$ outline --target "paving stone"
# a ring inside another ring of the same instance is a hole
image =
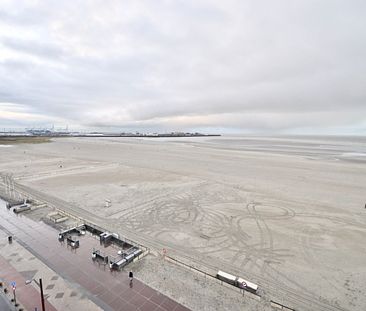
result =
[[[19,273],[27,280],[33,280],[35,276],[38,271],[39,270],[28,270],[24,271],[20,271]]]
[[[55,297],[57,299],[62,298],[64,295],[63,291],[62,293],[57,293]]]

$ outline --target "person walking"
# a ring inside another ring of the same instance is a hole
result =
[[[129,274],[130,283],[132,283],[133,279],[133,273],[134,272],[130,271]]]

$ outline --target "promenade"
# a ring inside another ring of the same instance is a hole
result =
[[[129,283],[128,272],[110,272],[108,268],[93,262],[88,247],[81,243],[79,248],[73,251],[64,244],[58,242],[58,232],[42,222],[36,222],[22,215],[17,216],[0,202],[0,278],[6,282],[17,281],[17,298],[26,310],[33,311],[36,307],[41,311],[39,288],[35,282],[25,286],[26,279],[37,280],[42,277],[46,301],[46,311],[82,310],[95,311],[101,310],[114,311],[189,311],[185,307],[139,281],[137,274],[131,287]],[[15,241],[11,244],[7,244],[7,235],[12,235]]]

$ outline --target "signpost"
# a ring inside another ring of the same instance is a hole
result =
[[[16,282],[14,281],[10,283],[12,287],[14,300],[14,305],[16,305],[16,291],[15,293],[16,289]]]

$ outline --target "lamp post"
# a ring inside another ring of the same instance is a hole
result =
[[[32,283],[32,281],[36,281],[34,282],[39,286],[41,294],[41,299],[42,311],[46,311],[45,306],[44,296],[43,291],[42,279],[40,277],[39,281],[39,285],[36,280],[32,279],[28,280],[26,280],[25,284],[27,285]]]

